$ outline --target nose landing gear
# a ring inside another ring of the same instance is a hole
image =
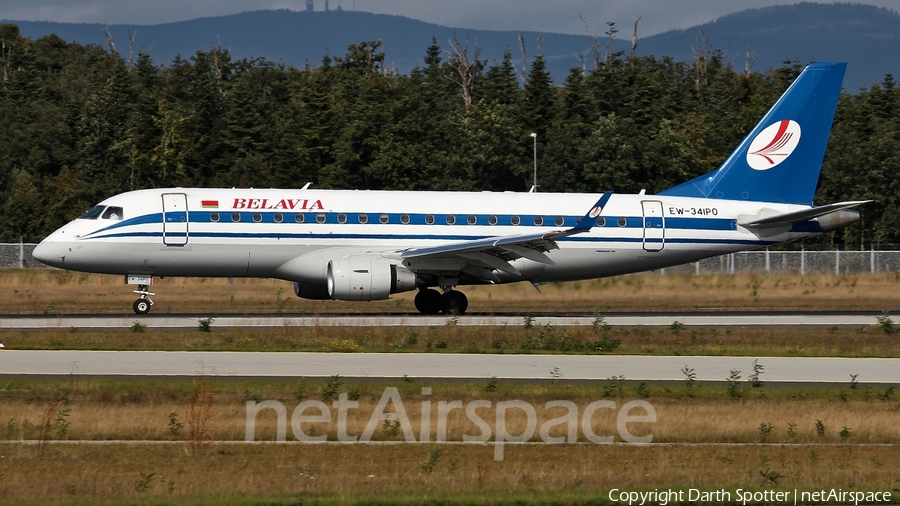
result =
[[[137,285],[137,290],[132,291],[140,296],[133,304],[133,309],[135,313],[140,315],[149,313],[150,310],[154,303],[148,296],[156,295],[148,290],[153,281],[152,275],[142,274],[129,274],[125,276],[125,284]]]
[[[148,297],[156,294],[148,291],[148,285],[138,285],[138,290],[134,290],[134,293],[141,295],[133,304],[133,309],[136,314],[148,314],[154,302]]]

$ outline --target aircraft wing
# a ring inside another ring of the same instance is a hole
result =
[[[769,226],[778,225],[787,225],[802,222],[837,211],[858,206],[873,201],[867,200],[865,201],[852,201],[836,203],[793,212],[779,214],[756,219],[751,218],[747,221],[739,220],[738,224],[742,226],[749,227]]]
[[[549,265],[556,264],[545,253],[558,247],[555,239],[589,231],[596,224],[596,220],[614,192],[608,190],[578,222],[574,227],[563,230],[526,234],[490,237],[479,239],[405,250],[401,255],[402,260],[425,260],[452,259],[463,265],[462,270],[477,277],[496,282],[501,281],[492,273],[494,269],[517,275],[521,273],[508,262],[522,258]]]

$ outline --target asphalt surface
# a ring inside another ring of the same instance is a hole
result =
[[[455,316],[407,314],[395,315],[368,314],[364,315],[295,315],[261,314],[257,315],[222,315],[214,317],[213,327],[281,327],[285,326],[304,327],[327,326],[362,327],[427,327],[448,325],[467,326],[522,326],[526,316],[517,314],[501,314],[497,315],[479,314]],[[614,326],[668,326],[677,321],[687,326],[722,327],[778,326],[784,327],[799,326],[864,326],[877,324],[878,313],[790,312],[761,313],[753,312],[730,312],[726,313],[611,313],[602,315],[605,323]],[[199,321],[211,316],[206,314],[180,315],[157,314],[131,315],[0,315],[0,329],[28,329],[91,328],[106,329],[129,328],[137,321],[149,328],[171,329],[184,328],[197,328]],[[535,325],[574,326],[592,326],[597,318],[590,314],[561,314],[547,313],[527,317],[532,318]]]
[[[381,354],[226,352],[86,351],[40,351],[0,349],[0,376],[55,377],[68,375],[112,377],[191,377],[202,374],[226,378],[326,378],[337,374],[349,378],[371,379],[408,377],[437,380],[470,380],[492,378],[520,381],[548,380],[595,381],[622,376],[626,381],[684,382],[684,368],[692,368],[700,381],[724,382],[735,369],[745,378],[752,373],[754,358],[710,356],[535,355],[407,353]],[[677,321],[687,326],[722,327],[782,326],[864,326],[876,324],[880,313],[847,312],[731,312],[723,313],[605,313],[604,323],[614,326],[668,326]],[[524,326],[525,314],[477,314],[454,317],[411,314],[393,315],[259,315],[225,315],[214,318],[214,328],[234,327],[333,326],[361,327],[493,326]],[[757,362],[764,366],[763,381],[782,384],[849,383],[852,374],[862,384],[900,384],[900,359],[759,357]],[[131,327],[136,321],[151,329],[197,328],[199,321],[209,315],[187,314],[151,314],[139,315],[0,315],[1,329],[35,329],[78,328],[115,329]],[[586,326],[595,325],[595,315],[580,313],[565,314],[547,313],[531,316],[533,325]]]
[[[6,349],[0,352],[0,376],[89,377],[193,377],[199,374],[221,378],[325,378],[336,375],[352,378],[409,378],[441,380],[469,380],[496,377],[503,380],[552,380],[595,381],[618,377],[633,381],[666,382],[684,382],[684,367],[692,368],[700,381],[725,381],[733,370],[740,370],[744,381],[753,372],[754,359],[764,367],[760,380],[772,383],[849,383],[853,374],[859,383],[900,384],[900,359],[860,358],[817,358],[686,356],[534,355],[408,353],[379,354],[359,353],[172,352],[146,351],[39,351]]]

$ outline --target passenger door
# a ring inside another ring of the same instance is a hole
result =
[[[665,222],[662,204],[660,201],[642,201],[643,215],[643,248],[645,251],[652,252],[662,251],[665,246]]]
[[[184,246],[188,244],[189,236],[189,216],[187,204],[187,196],[183,193],[162,193],[163,217],[163,243],[167,246]]]

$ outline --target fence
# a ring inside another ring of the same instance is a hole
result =
[[[723,255],[692,263],[659,270],[661,274],[713,273],[764,272],[826,273],[847,274],[895,272],[900,271],[900,251],[882,251],[878,250],[860,251],[778,251],[756,250]],[[32,243],[0,243],[0,268],[48,268],[34,259],[31,254],[36,244]]]
[[[47,268],[49,267],[39,262],[32,257],[32,252],[37,244],[34,243],[0,243],[0,268]]]
[[[858,251],[837,250],[825,251],[780,251],[756,250],[723,255],[702,260],[698,262],[659,270],[662,274],[673,273],[686,274],[751,272],[790,272],[802,274],[819,273],[850,274],[896,272],[900,270],[900,251],[882,251],[878,250]]]

